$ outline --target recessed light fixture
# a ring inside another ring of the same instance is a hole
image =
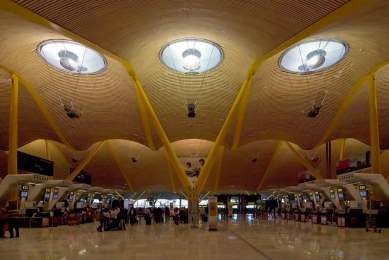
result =
[[[187,38],[183,39],[180,39],[173,41],[162,47],[159,56],[161,63],[168,68],[174,71],[190,75],[194,75],[212,70],[219,66],[222,62],[224,58],[224,52],[218,44],[208,40],[196,38]]]
[[[107,66],[107,62],[103,55],[79,43],[73,41],[65,40],[48,40],[39,44],[36,49],[39,56],[48,64],[55,68],[69,73],[80,74],[97,74],[105,70]]]
[[[347,54],[349,50],[349,45],[342,40],[330,38],[323,38],[321,39],[317,39],[300,43],[289,48],[282,54],[279,60],[279,67],[286,72],[295,73],[299,73],[304,75],[308,75],[321,70],[331,67],[341,61]]]

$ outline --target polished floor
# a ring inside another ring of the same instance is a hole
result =
[[[96,232],[97,223],[93,223],[76,226],[63,226],[51,228],[20,229],[20,238],[8,238],[0,240],[0,259],[22,259],[61,260],[84,259],[102,259],[107,260],[126,259],[163,260],[174,259],[178,260],[185,259],[280,259],[284,260],[299,259],[356,259],[360,260],[383,259],[389,259],[389,229],[383,229],[381,234],[372,232],[366,233],[364,229],[356,229],[340,228],[283,220],[271,221],[251,218],[251,215],[245,216],[236,215],[231,219],[220,218],[218,231],[208,232],[201,223],[197,229],[190,228],[190,224],[181,224],[177,227],[171,222],[146,226],[144,220],[133,226],[128,226],[126,231]]]

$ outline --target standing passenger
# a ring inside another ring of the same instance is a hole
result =
[[[15,206],[10,206],[10,211],[8,212],[9,220],[8,219],[9,224],[9,228],[10,238],[14,238],[13,230],[14,228],[16,232],[16,236],[15,237],[19,237],[19,225],[18,221],[19,219],[19,212],[17,211]]]
[[[5,210],[5,208],[1,208],[0,211],[0,238],[5,238],[4,226],[7,222],[6,208]]]

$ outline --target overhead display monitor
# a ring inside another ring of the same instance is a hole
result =
[[[342,193],[338,193],[338,197],[339,199],[343,199],[344,198],[344,194]]]
[[[91,186],[92,182],[91,174],[83,171],[80,171],[77,176],[73,179],[73,182],[75,182],[89,184],[90,184]],[[70,174],[75,170],[74,168],[70,168]]]
[[[28,154],[18,151],[17,154],[17,166],[18,170],[28,172],[36,173],[48,176],[53,176],[54,172],[54,162]]]
[[[330,194],[330,199],[335,199],[335,194],[333,193]]]
[[[56,194],[53,194],[53,199],[58,199],[58,194],[54,193]]]
[[[359,192],[361,197],[367,197],[367,191],[366,190],[362,190]]]
[[[19,195],[23,198],[29,197],[28,196],[28,191],[21,191],[21,195]]]
[[[45,199],[49,199],[50,197],[50,193],[45,193],[44,196]]]

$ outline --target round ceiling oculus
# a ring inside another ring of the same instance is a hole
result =
[[[107,66],[107,62],[104,56],[98,52],[83,45],[79,43],[73,41],[65,40],[49,40],[41,43],[37,46],[37,52],[41,59],[56,69],[70,73],[79,74],[97,74],[105,70]]]
[[[342,40],[330,38],[323,38],[309,41],[298,44],[291,47],[284,52],[279,59],[279,67],[286,72],[295,73],[299,73],[305,75],[311,74],[317,71],[323,70],[336,64],[342,60],[347,54],[349,50],[349,45]]]
[[[207,72],[216,68],[221,64],[224,58],[224,53],[221,47],[217,44],[208,40],[196,38],[186,38],[184,39],[180,39],[173,41],[162,47],[160,51],[159,56],[161,63],[168,68],[177,72],[192,75]]]

